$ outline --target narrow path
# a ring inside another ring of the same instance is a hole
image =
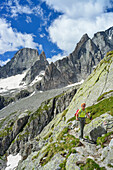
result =
[[[83,144],[81,146],[77,147],[76,146],[76,151],[81,155],[79,156],[83,156],[83,160],[80,160],[85,162],[87,158],[91,158],[92,159],[98,164],[99,164],[100,167],[106,167],[107,170],[112,170],[113,168],[111,168],[104,164],[103,163],[101,159],[102,150],[104,150],[100,147],[102,146],[98,146],[95,144],[90,143],[86,141],[81,140],[79,141]],[[79,132],[76,132],[76,127],[75,130],[71,130],[70,129],[69,134],[75,136],[77,138],[79,138]]]

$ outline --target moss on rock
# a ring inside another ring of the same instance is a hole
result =
[[[89,158],[86,160],[86,164],[80,167],[80,170],[95,170],[93,169],[98,170],[107,170],[103,167],[100,167],[96,162]]]
[[[113,130],[112,132],[108,132],[108,133],[101,137],[98,137],[97,140],[97,145],[101,145],[101,147],[104,147],[104,143],[108,141],[110,136],[113,135]]]

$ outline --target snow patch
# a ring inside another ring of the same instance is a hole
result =
[[[7,166],[5,170],[11,170],[15,169],[18,165],[19,162],[22,158],[20,154],[18,152],[18,154],[14,156],[10,154],[7,158]]]
[[[82,81],[77,83],[71,84],[65,87],[71,87],[82,84],[84,81],[83,79]]]
[[[27,71],[26,71],[24,72],[21,74],[20,74],[6,78],[2,79],[0,79],[0,93],[5,92],[9,90],[21,88],[26,85],[20,85],[20,84],[22,80],[25,76]]]
[[[45,71],[44,70],[40,72],[38,76],[37,75],[33,81],[32,81],[30,85],[32,86],[32,85],[41,80],[42,80],[43,76],[45,75]]]

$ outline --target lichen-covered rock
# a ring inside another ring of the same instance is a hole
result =
[[[66,164],[66,170],[79,170],[80,169],[76,164],[77,161],[82,161],[82,156],[80,154],[76,153],[77,154],[71,154],[68,158]]]
[[[54,156],[47,164],[40,168],[38,169],[41,170],[60,170],[61,169],[59,165],[62,163],[64,163],[62,162],[66,159],[58,153],[59,154],[54,155]]]
[[[14,119],[12,122],[12,120],[6,123],[8,124],[4,125],[6,126],[1,128],[3,128],[0,133],[0,155],[4,155],[7,150],[11,144],[12,142],[18,134],[21,130],[22,131],[27,122],[29,117],[28,113],[23,113],[23,114],[19,116],[15,122],[14,123]]]
[[[90,138],[91,136],[92,141],[96,142],[98,137],[102,136],[104,134],[108,132],[103,128],[104,127],[99,126],[98,127],[93,129],[90,133]]]
[[[107,113],[103,114],[99,117],[98,117],[91,121],[91,123],[89,123],[89,124],[85,126],[84,131],[84,136],[89,136],[92,140],[96,142],[97,138],[101,136],[103,135],[101,134],[105,134],[107,131],[108,126],[107,126],[106,122],[112,119],[113,117]]]
[[[101,158],[105,161],[103,161],[105,164],[113,166],[113,140],[112,138],[109,144],[109,146],[105,147],[102,152],[102,157]]]
[[[7,164],[6,157],[4,156],[1,157],[0,155],[0,169],[3,170],[6,168]]]

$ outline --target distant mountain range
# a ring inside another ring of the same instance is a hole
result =
[[[25,77],[22,80],[20,84],[24,84],[28,85],[34,81],[35,79],[35,88],[38,90],[46,90],[63,87],[80,81],[87,78],[87,77],[92,71],[95,67],[104,57],[107,52],[113,50],[113,27],[112,27],[108,29],[108,30],[96,33],[92,39],[86,34],[84,35],[83,36],[76,46],[75,50],[68,56],[60,60],[57,60],[54,64],[53,62],[49,64],[47,60],[44,52],[43,52],[39,55],[38,51],[34,49],[24,48],[18,51],[11,60],[5,66],[1,67],[0,68],[0,78],[5,78],[17,75],[18,74],[22,74],[24,70],[26,73]]]

